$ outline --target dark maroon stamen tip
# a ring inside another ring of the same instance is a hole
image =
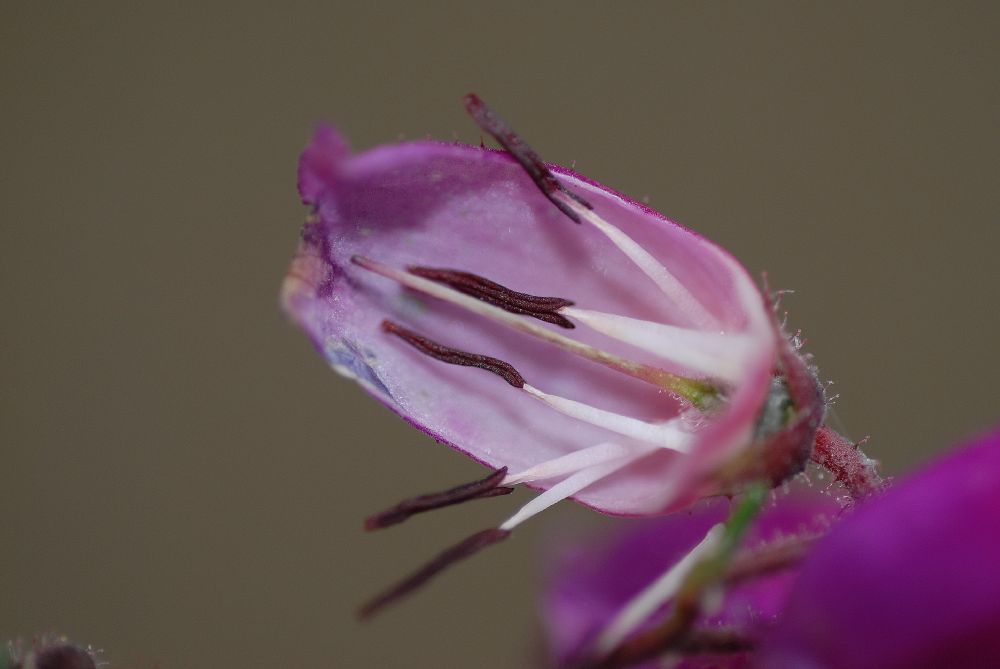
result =
[[[476,367],[493,373],[501,377],[512,386],[519,388],[523,388],[525,381],[519,372],[510,364],[493,357],[466,352],[447,347],[417,334],[389,320],[384,320],[381,326],[383,330],[399,337],[421,352],[433,358],[449,364]]]
[[[424,512],[473,500],[509,494],[515,489],[511,487],[499,487],[507,473],[507,467],[503,467],[483,479],[461,485],[444,491],[426,494],[407,499],[388,509],[367,518],[365,522],[365,529],[370,531],[387,527],[403,522],[413,515]]]
[[[546,197],[573,222],[580,223],[579,215],[563,201],[555,196],[558,191],[564,193],[588,209],[594,208],[590,203],[565,187],[558,181],[538,155],[520,136],[474,93],[470,93],[463,98],[466,110],[481,129],[493,136],[504,149],[513,156]]]
[[[385,608],[417,590],[450,566],[473,555],[483,549],[506,539],[512,532],[496,528],[492,528],[476,533],[442,552],[417,571],[371,600],[359,609],[358,614],[361,619],[368,619]]]
[[[411,266],[406,269],[410,273],[447,286],[512,313],[523,314],[570,330],[576,326],[569,319],[558,313],[559,309],[574,305],[572,301],[563,298],[537,296],[512,290],[502,285],[475,274],[457,270],[415,266]]]

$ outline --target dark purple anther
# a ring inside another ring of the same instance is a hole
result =
[[[569,329],[576,327],[570,320],[558,313],[559,309],[574,305],[572,301],[556,297],[541,297],[515,291],[504,286],[472,273],[451,269],[411,266],[406,269],[410,273],[447,286],[512,313],[522,314]]]
[[[494,137],[501,146],[514,157],[546,197],[568,217],[576,223],[580,223],[580,216],[554,194],[561,191],[588,209],[594,208],[590,203],[564,187],[554,176],[538,155],[521,137],[473,92],[464,97],[466,109],[480,128]]]
[[[513,492],[513,487],[499,487],[507,473],[507,466],[495,471],[485,478],[458,486],[445,491],[427,494],[407,499],[388,509],[365,519],[365,530],[380,529],[403,522],[413,515],[424,512],[476,499],[505,495]]]
[[[492,528],[476,533],[442,552],[423,567],[367,603],[358,612],[359,617],[363,619],[369,618],[391,604],[412,593],[448,567],[474,554],[487,547],[500,542],[507,538],[512,532],[496,528]]]
[[[516,388],[523,388],[525,381],[519,372],[508,363],[493,357],[465,352],[447,347],[417,334],[389,320],[383,320],[382,329],[401,338],[422,353],[441,361],[450,364],[475,367],[489,371],[499,376]]]

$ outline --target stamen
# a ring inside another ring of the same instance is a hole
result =
[[[637,446],[606,442],[585,448],[545,461],[520,472],[506,476],[501,485],[508,486],[529,482],[540,481],[570,474],[629,455],[637,454]]]
[[[622,435],[650,443],[660,447],[686,452],[691,435],[679,427],[679,423],[675,420],[658,423],[651,423],[599,408],[573,400],[546,393],[526,383],[522,375],[510,364],[493,357],[470,353],[447,347],[407,329],[391,321],[385,320],[382,324],[383,329],[400,337],[422,352],[444,363],[477,367],[494,373],[503,378],[511,385],[519,388],[562,414]]]
[[[706,408],[716,396],[716,390],[708,383],[679,376],[658,368],[628,360],[592,346],[579,342],[559,333],[518,317],[496,307],[450,288],[358,255],[351,258],[354,264],[392,280],[406,287],[459,306],[479,315],[484,316],[523,333],[531,335],[577,355],[670,391],[699,408]]]
[[[503,529],[491,528],[475,534],[442,552],[423,567],[371,600],[360,608],[358,614],[361,619],[367,619],[379,612],[387,606],[396,602],[417,590],[450,566],[473,555],[483,549],[506,539],[511,533]]]
[[[617,458],[579,471],[534,498],[500,526],[476,533],[442,552],[423,567],[371,600],[359,610],[359,617],[365,619],[374,615],[387,606],[396,602],[417,590],[450,566],[473,555],[483,549],[506,539],[517,525],[564,499],[574,495],[593,483],[610,475],[649,453],[651,449],[633,448]]]
[[[543,492],[526,504],[512,516],[500,525],[500,529],[509,531],[525,521],[557,503],[576,494],[592,484],[610,475],[650,453],[640,449],[637,453],[581,470]]]
[[[617,246],[672,299],[680,311],[689,315],[692,322],[698,327],[711,330],[717,329],[718,321],[687,289],[682,283],[643,248],[619,229],[596,214],[591,204],[558,181],[538,155],[520,136],[476,95],[469,93],[464,99],[467,110],[479,127],[494,137],[500,145],[514,157],[547,198],[562,212],[576,223],[586,220],[595,226]]]
[[[467,272],[448,269],[411,266],[406,269],[410,273],[453,288],[461,292],[494,305],[509,312],[525,315],[569,329],[576,327],[570,320],[558,313],[559,309],[573,305],[572,301],[556,297],[541,297],[515,291],[477,275]]]
[[[546,393],[526,383],[522,390],[563,414],[622,435],[657,445],[661,447],[683,452],[687,451],[692,435],[680,428],[678,421],[674,420],[658,423],[651,423],[591,406],[577,401]]]
[[[440,361],[456,365],[476,367],[493,373],[499,376],[512,386],[519,388],[524,387],[524,379],[516,369],[508,363],[493,357],[470,353],[447,347],[421,336],[389,320],[383,320],[382,329],[401,338],[418,350]]]
[[[507,476],[508,467],[502,467],[481,480],[468,483],[440,492],[426,494],[407,499],[388,509],[367,518],[364,525],[366,530],[380,529],[403,522],[413,515],[476,499],[505,495],[513,492],[514,488],[500,485]]]
[[[704,331],[680,327],[613,314],[567,306],[559,311],[564,315],[574,319],[603,334],[677,363],[694,372],[731,383],[739,381],[747,349],[754,343],[748,335]]]
[[[706,330],[720,330],[718,321],[676,276],[651,255],[648,251],[617,227],[599,216],[592,208],[582,206],[572,197],[565,195],[564,190],[552,194],[552,199],[559,202],[567,208],[577,213],[578,217],[591,223],[628,257],[643,273],[647,275],[674,304],[678,312],[684,314],[694,326]]]
[[[466,109],[480,128],[491,135],[517,161],[546,197],[568,217],[576,223],[580,223],[580,216],[574,209],[567,206],[562,200],[555,197],[555,193],[562,193],[581,207],[587,209],[593,208],[587,201],[564,187],[554,176],[538,155],[521,137],[473,92],[464,97]]]

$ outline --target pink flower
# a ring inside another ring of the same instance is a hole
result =
[[[704,496],[738,490],[743,482],[764,477],[778,482],[802,467],[823,414],[822,394],[813,376],[775,326],[769,304],[745,269],[724,250],[642,205],[566,169],[546,165],[474,96],[466,97],[467,107],[479,124],[500,141],[507,151],[429,141],[395,143],[353,155],[336,131],[321,126],[302,155],[298,180],[301,199],[313,208],[282,292],[283,305],[337,372],[357,381],[365,390],[413,425],[497,472],[476,485],[408,501],[368,520],[376,528],[443,504],[500,493],[519,483],[545,491],[496,529],[475,536],[438,558],[438,567],[505,537],[516,525],[562,499],[571,498],[608,514],[640,516],[677,510]]]
[[[1000,430],[996,429],[937,460],[900,482],[883,495],[862,506],[820,542],[804,564],[779,625],[763,646],[757,666],[770,669],[807,667],[811,669],[969,669],[1000,666]]]
[[[823,538],[826,521],[841,515],[833,498],[801,488],[764,511],[744,542],[743,561],[738,555],[727,573],[744,575],[739,579],[723,579],[714,612],[698,616],[686,640],[710,631],[716,645],[691,650],[678,643],[637,664],[610,664],[642,668],[659,666],[656,656],[671,652],[679,660],[678,669],[752,667],[762,669],[964,669],[1000,666],[1000,531],[1000,429],[971,442],[897,483],[894,487],[845,514]],[[561,666],[586,656],[601,656],[600,639],[649,586],[681,562],[713,523],[723,517],[725,504],[715,501],[696,506],[693,511],[620,528],[617,532],[588,542],[560,545],[548,566],[542,602],[542,616],[554,664]],[[631,638],[665,617],[673,601],[659,601],[660,606],[624,632]],[[740,564],[757,564],[757,569],[738,569]],[[785,553],[782,544],[803,549]],[[778,560],[759,559],[768,552]]]
[[[725,519],[730,505],[724,500],[706,500],[686,512],[650,520],[630,522],[600,536],[555,544],[545,568],[541,613],[553,666],[566,666],[602,649],[601,645],[626,607],[696,546],[712,526]],[[783,568],[729,587],[711,614],[703,616],[697,624],[701,630],[730,630],[741,639],[754,640],[774,624],[783,607],[795,575],[795,568]],[[744,542],[743,555],[758,555],[762,548],[786,546],[824,532],[842,509],[833,496],[802,486],[798,486],[765,509]],[[733,669],[746,666],[750,652],[695,653],[676,666],[680,669],[708,666],[718,669]],[[650,621],[666,616],[665,606],[658,604],[650,613],[635,621],[634,627],[621,631],[626,637],[647,628]],[[641,669],[653,669],[662,663],[656,658],[634,666]]]

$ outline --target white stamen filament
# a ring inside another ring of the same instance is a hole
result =
[[[753,342],[747,335],[705,331],[675,326],[618,315],[574,307],[564,307],[559,313],[596,331],[679,364],[689,371],[732,383],[739,382],[748,348]]]
[[[568,475],[584,469],[622,458],[624,456],[638,454],[642,449],[652,453],[653,447],[646,448],[610,442],[606,442],[578,450],[543,462],[516,473],[507,475],[499,485],[507,486],[538,481]]]
[[[651,423],[602,409],[570,399],[546,393],[526,383],[523,387],[524,391],[559,412],[571,417],[616,433],[656,445],[660,447],[683,452],[687,452],[692,434],[682,429],[678,420],[671,420],[660,423]]]
[[[553,486],[537,496],[518,510],[513,516],[500,525],[500,529],[509,531],[530,518],[561,501],[579,492],[590,485],[608,476],[621,469],[647,454],[644,450],[637,454],[629,455],[598,465],[593,466],[579,471]]]
[[[711,330],[719,330],[719,322],[691,292],[666,268],[645,249],[617,227],[600,217],[597,213],[581,204],[565,193],[557,192],[553,195],[575,212],[578,216],[592,224],[616,246],[645,274],[649,277],[674,304],[681,313],[686,314],[692,324],[700,329]]]
[[[521,317],[448,287],[364,257],[354,256],[351,260],[361,267],[392,280],[404,286],[456,305],[505,325],[515,330],[531,335],[577,355],[663,388],[671,389],[687,381],[661,369],[628,360],[592,346],[574,340]]]
[[[596,650],[603,655],[612,651],[659,608],[676,595],[685,578],[694,566],[706,555],[715,550],[724,533],[724,525],[720,523],[712,527],[703,539],[682,558],[655,581],[631,600],[605,628],[596,641]]]

